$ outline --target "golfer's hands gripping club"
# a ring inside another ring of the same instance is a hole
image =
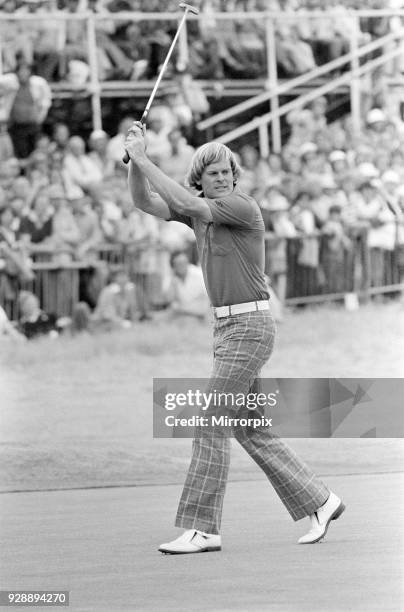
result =
[[[127,153],[129,162],[129,158],[135,162],[140,157],[145,155],[146,148],[145,139],[146,127],[142,122],[138,121],[133,123],[132,127],[128,131],[127,136],[125,142],[125,149]]]

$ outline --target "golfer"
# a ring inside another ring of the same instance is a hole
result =
[[[147,158],[142,124],[136,122],[128,132],[125,147],[130,157],[129,188],[135,205],[148,213],[163,219],[183,222],[194,230],[206,288],[213,308],[214,320],[214,363],[208,391],[249,393],[262,367],[271,355],[274,343],[275,327],[269,304],[269,294],[264,275],[264,224],[259,207],[253,199],[240,191],[237,186],[240,170],[234,155],[225,145],[213,142],[204,145],[195,152],[187,179],[191,192],[168,177]],[[178,538],[159,547],[162,553],[181,554],[221,550],[221,516],[230,459],[230,440],[220,427],[198,427],[195,433],[192,458],[177,512],[176,526],[186,530]],[[312,528],[297,541],[303,544],[318,542],[325,536],[331,520],[338,518],[345,508],[340,499],[321,482],[287,445],[263,426],[253,427],[235,425],[232,434],[265,473],[294,521],[309,516]],[[248,410],[244,407],[234,407],[233,416],[241,417]]]

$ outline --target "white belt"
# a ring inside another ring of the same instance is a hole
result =
[[[213,311],[216,318],[223,318],[228,316],[250,312],[258,311],[269,310],[269,300],[262,300],[260,301],[255,301],[238,304],[231,305],[219,307],[214,307]]]

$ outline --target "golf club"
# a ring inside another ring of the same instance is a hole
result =
[[[186,3],[180,3],[179,7],[186,10],[178,26],[177,31],[171,45],[161,69],[152,91],[140,121],[145,125],[148,114],[168,64],[182,28],[186,20],[188,13],[199,14],[199,9]],[[126,151],[122,161],[126,164],[129,162],[130,158]]]

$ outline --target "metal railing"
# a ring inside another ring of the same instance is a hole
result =
[[[403,48],[398,48],[383,54],[384,55],[380,57],[370,61],[365,64],[334,79],[330,82],[320,86],[307,93],[302,95],[295,99],[270,112],[258,117],[218,138],[219,141],[225,143],[231,142],[240,137],[256,129],[259,131],[260,145],[260,152],[263,157],[267,156],[268,150],[267,126],[273,121],[290,112],[296,109],[300,109],[317,98],[331,92],[342,85],[351,83],[351,87],[355,80],[367,73],[395,58],[403,54]],[[352,117],[352,121],[354,132],[359,134],[361,125],[360,110],[360,100],[353,103],[351,99]],[[355,95],[360,95],[359,87]],[[404,29],[402,35],[404,41]]]
[[[346,293],[354,293],[364,300],[369,299],[370,295],[404,291],[401,263],[403,245],[397,247],[392,251],[377,249],[369,249],[367,245],[367,231],[364,229],[352,237],[352,249],[346,251],[344,257],[336,261],[326,256],[323,242],[325,237],[319,232],[312,236],[302,235],[295,238],[278,238],[266,233],[266,272],[275,283],[277,273],[274,272],[272,258],[273,248],[283,248],[285,257],[286,304],[291,305],[317,303],[344,300]],[[89,264],[84,262],[74,262],[62,265],[49,261],[35,261],[35,251],[32,255],[34,260],[33,269],[35,276],[34,280],[14,283],[15,292],[24,289],[34,292],[38,296],[42,308],[59,316],[70,316],[75,305],[79,301],[80,273],[88,269]],[[100,245],[98,252],[99,260],[104,262],[111,270],[117,265],[128,265],[127,253],[120,245]],[[300,255],[302,246],[307,239],[316,240],[319,254],[318,264],[311,266],[301,263]],[[18,314],[17,300],[6,300],[3,305],[9,317],[15,320]],[[159,295],[163,279],[160,276],[155,288]],[[374,262],[376,255],[378,259],[378,272],[376,276]],[[40,258],[45,254],[41,251]]]
[[[362,57],[382,48],[386,45],[397,40],[397,38],[404,38],[404,27],[401,30],[381,37],[358,48],[356,52],[351,51],[304,74],[290,79],[283,83],[279,84],[267,91],[252,97],[247,100],[232,107],[226,110],[201,121],[197,125],[198,129],[203,130],[210,128],[222,121],[226,120],[263,103],[278,98],[283,95],[302,85],[307,84],[314,80],[327,75],[349,63],[351,64],[351,72],[349,75],[350,79],[353,72],[358,69],[358,65],[354,68],[353,63]],[[404,47],[399,51],[404,54]]]

